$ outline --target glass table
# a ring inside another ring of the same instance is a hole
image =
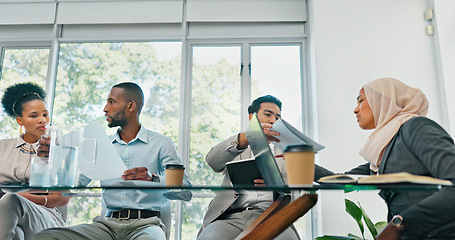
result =
[[[17,192],[35,189],[36,190],[61,191],[76,191],[85,190],[108,189],[145,189],[168,190],[170,191],[183,190],[197,191],[208,190],[214,191],[237,190],[276,191],[281,192],[303,191],[314,192],[320,190],[339,190],[350,191],[373,190],[379,190],[384,189],[402,191],[411,191],[416,190],[420,191],[425,190],[438,190],[444,187],[440,185],[424,184],[418,184],[402,183],[398,184],[394,183],[395,184],[316,184],[312,186],[255,186],[251,185],[237,186],[215,186],[211,185],[179,186],[146,186],[142,185],[134,186],[133,185],[127,186],[83,186],[69,187],[63,186],[41,187],[32,187],[27,185],[13,184],[0,184],[0,189],[4,192]]]
[[[321,191],[340,190],[346,192],[359,191],[380,190],[384,189],[396,191],[436,191],[442,188],[442,185],[405,184],[383,184],[377,185],[361,184],[316,184],[312,186],[307,186],[291,187],[285,186],[281,187],[267,186],[237,186],[233,187],[209,186],[203,186],[197,185],[189,187],[181,186],[170,187],[166,186],[107,186],[103,187],[99,186],[90,186],[68,187],[61,186],[53,187],[32,187],[25,185],[0,185],[1,192],[17,192],[29,190],[34,190],[43,191],[43,190],[64,192],[64,194],[81,197],[88,196],[95,194],[99,197],[102,189],[146,189],[163,191],[171,197],[167,197],[171,200],[182,200],[191,203],[191,197],[193,194],[198,195],[204,194],[209,195],[209,199],[212,192],[232,190],[239,191],[244,190],[273,191],[287,195],[292,195],[293,200],[292,203],[300,201],[299,206],[309,206],[308,211],[316,203],[318,195]],[[290,216],[289,215],[291,223],[306,212],[306,211]],[[272,214],[272,216],[278,216],[282,215],[284,205],[279,207],[282,207]],[[175,201],[181,205],[181,201]],[[280,218],[279,221],[287,221]]]

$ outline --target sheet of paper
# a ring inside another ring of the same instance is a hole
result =
[[[92,122],[84,127],[84,140],[81,152],[79,168],[82,174],[95,181],[98,180],[104,180],[108,179],[119,178],[127,168],[126,167],[113,145],[100,123],[96,122]],[[96,140],[96,145],[94,145],[94,140]]]
[[[312,145],[316,153],[326,147],[314,141],[305,135],[281,118],[275,122],[270,130],[272,130],[280,133],[280,136],[274,136],[281,141],[277,142],[272,141],[272,144],[282,151],[284,151],[285,147],[289,145],[293,145],[302,144]]]
[[[157,186],[162,185],[159,183],[146,181],[138,180],[126,180],[126,181],[120,178],[115,178],[106,180],[100,182],[102,188],[103,187],[124,187],[129,188],[146,187]]]

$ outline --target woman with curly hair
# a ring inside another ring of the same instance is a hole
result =
[[[4,139],[0,141],[0,184],[10,184],[14,183],[27,184],[30,179],[31,160],[36,154],[38,142],[42,135],[46,134],[46,129],[49,122],[49,113],[44,102],[45,92],[41,87],[33,83],[21,83],[10,86],[6,90],[2,98],[2,104],[5,111],[8,115],[16,119],[19,126],[20,137],[12,139]],[[56,207],[64,206],[69,202],[69,197],[62,196],[60,193],[42,193],[37,194],[37,190],[17,193],[9,193],[0,197],[0,215],[2,219],[0,225],[0,239],[4,240],[9,239],[31,239],[35,233],[47,228],[54,227],[63,227],[65,222]]]

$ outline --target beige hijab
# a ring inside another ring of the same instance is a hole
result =
[[[429,104],[427,98],[420,89],[412,88],[397,80],[392,78],[382,78],[369,82],[363,86],[367,100],[373,113],[375,129],[368,139],[366,143],[360,150],[360,155],[368,161],[372,170],[377,172],[381,161],[384,150],[404,122],[412,118],[418,116],[426,116]]]

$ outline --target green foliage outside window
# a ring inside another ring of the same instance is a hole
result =
[[[106,126],[104,114],[102,110],[110,87],[119,82],[130,81],[140,84],[143,88],[146,100],[141,116],[141,123],[147,128],[161,133],[171,138],[177,146],[178,139],[180,88],[180,56],[163,60],[158,58],[154,44],[144,43],[98,43],[94,44],[62,44],[61,48],[55,100],[54,105],[54,124],[59,125],[76,127],[96,120],[102,122]],[[221,140],[238,130],[237,124],[232,124],[233,120],[238,124],[240,108],[238,90],[234,91],[229,87],[238,84],[238,68],[229,65],[225,62],[219,62],[208,65],[194,66],[191,133],[190,170],[190,177],[193,184],[216,185],[220,184],[220,176],[212,171],[205,162],[204,158],[210,148]],[[194,239],[202,221],[209,199],[202,201],[193,201],[184,205],[183,212],[183,229],[182,236],[186,239]],[[72,202],[73,208],[70,212],[69,224],[73,225],[88,220],[99,214],[100,208],[96,200],[90,202],[88,199],[74,198]],[[89,212],[93,216],[81,215],[81,211]],[[218,99],[222,92],[225,99]],[[113,130],[106,127],[107,131],[112,134]],[[232,91],[236,94],[224,94]],[[175,44],[179,49],[181,44]],[[206,100],[217,99],[217,101]]]
[[[88,43],[86,44],[61,44],[55,94],[52,124],[56,126],[63,126],[69,130],[97,120],[105,126],[107,134],[113,134],[114,130],[107,127],[103,110],[110,87],[119,82],[130,81],[138,83],[143,88],[146,100],[141,116],[141,123],[147,128],[170,137],[177,146],[178,137],[181,72],[181,56],[177,55],[171,58],[160,59],[155,49],[161,46],[160,43]],[[234,66],[223,60],[209,64],[193,66],[191,119],[190,176],[192,183],[198,185],[218,185],[221,181],[221,174],[216,174],[206,164],[204,158],[207,153],[214,145],[239,131],[240,119],[240,89],[239,66]],[[14,83],[24,81],[36,82],[44,87],[47,75],[49,52],[47,48],[37,51],[11,51],[5,62],[0,85],[1,90]],[[99,197],[73,197],[70,201],[67,222],[69,226],[84,223],[91,223],[92,219],[101,213],[101,201]],[[183,239],[194,239],[211,198],[199,198],[183,203]],[[0,117],[2,138],[17,137],[17,123],[3,113]],[[161,43],[169,47],[181,48],[181,43]]]
[[[3,91],[8,87],[16,83],[27,82],[34,82],[44,88],[47,74],[49,53],[49,49],[6,49],[4,59],[3,68],[0,74],[0,97],[3,96]],[[19,136],[19,127],[15,119],[8,116],[3,112],[3,108],[1,108],[0,121],[0,134],[1,138],[15,138]]]

